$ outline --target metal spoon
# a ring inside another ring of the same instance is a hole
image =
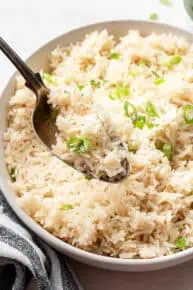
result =
[[[9,45],[0,37],[0,48],[3,52],[15,66],[23,76],[26,81],[26,86],[32,90],[35,93],[37,100],[32,116],[32,125],[35,133],[37,137],[51,152],[55,156],[72,167],[91,177],[92,177],[108,182],[119,182],[128,175],[129,167],[128,160],[124,157],[121,161],[121,171],[117,174],[113,176],[109,176],[106,171],[100,172],[97,177],[95,172],[90,169],[88,165],[84,161],[84,157],[82,163],[82,167],[77,169],[73,160],[64,160],[59,156],[52,150],[52,146],[56,143],[56,136],[58,131],[54,120],[49,118],[52,111],[52,108],[50,104],[48,104],[48,97],[50,90],[45,86],[39,73],[34,73],[23,61]],[[119,149],[125,150],[123,144],[119,141]]]

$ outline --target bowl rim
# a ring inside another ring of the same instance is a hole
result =
[[[149,265],[154,269],[158,269],[168,267],[170,263],[171,266],[175,265],[177,260],[181,263],[185,262],[193,257],[193,247],[186,249],[181,252],[173,253],[169,255],[165,256],[152,258],[142,259],[126,259],[101,255],[84,250],[76,247],[58,238],[52,234],[47,231],[42,227],[21,209],[17,203],[16,199],[12,197],[14,191],[10,189],[8,179],[3,178],[0,174],[0,187],[3,194],[8,203],[16,215],[21,221],[27,229],[38,236],[45,241],[50,245],[59,250],[59,252],[66,253],[67,255],[80,261],[84,261],[85,263],[90,264],[97,263],[94,265],[103,268],[108,268],[103,264],[110,265],[108,264],[119,266],[126,266],[120,269],[123,271],[133,271],[129,268],[132,266],[134,267],[134,271],[141,271],[141,266],[143,269],[142,271],[148,271],[144,267]],[[137,25],[142,24],[147,24],[156,26],[158,28],[166,28],[170,30],[176,30],[180,33],[186,34],[193,38],[193,34],[189,31],[183,28],[174,25],[170,25],[162,22],[155,22],[147,20],[121,19],[111,20],[95,22],[86,25],[78,26],[68,30],[54,38],[48,41],[42,45],[32,53],[28,57],[25,61],[28,62],[32,58],[45,47],[50,44],[56,42],[61,38],[73,32],[78,32],[84,29],[95,28],[96,25],[102,25],[104,26],[111,23],[132,23]],[[6,90],[17,74],[16,70],[9,79],[4,88],[0,94],[0,103],[1,101],[1,96],[5,94]],[[129,269],[125,269],[128,265]],[[116,270],[120,270],[117,266]],[[156,265],[160,265],[157,268]]]

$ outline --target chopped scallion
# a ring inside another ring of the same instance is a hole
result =
[[[158,20],[158,14],[154,12],[155,13],[151,13],[149,16],[149,19],[154,21],[157,20]]]
[[[124,104],[124,111],[126,116],[130,118],[131,118],[131,119],[134,123],[137,119],[137,111],[134,105],[126,101]]]
[[[180,237],[175,241],[175,244],[176,248],[180,250],[184,250],[187,246],[187,243],[185,239],[186,238]]]
[[[157,72],[152,70],[152,73],[156,78],[154,82],[155,85],[159,85],[165,82],[165,79],[158,74]]]
[[[54,86],[57,86],[58,84],[56,80],[56,77],[52,74],[47,73],[43,73],[43,79],[48,83]]]
[[[81,91],[83,88],[84,90],[84,86],[80,84],[77,84],[78,89]]]
[[[119,59],[120,55],[120,53],[116,52],[112,52],[110,55],[110,59]]]
[[[172,55],[174,56],[170,56],[168,60],[165,62],[164,61],[164,65],[168,67],[170,69],[175,65],[180,63],[182,61],[182,57],[179,55]]]
[[[146,117],[141,115],[139,115],[138,114],[137,119],[134,124],[135,126],[136,127],[142,130],[144,128],[146,121]]]
[[[135,78],[140,74],[136,71],[132,71],[128,73],[130,74],[129,75],[134,78]]]
[[[164,143],[162,149],[162,151],[166,157],[167,157],[170,162],[172,158],[173,146],[172,145],[168,143]]]
[[[152,73],[155,77],[160,78],[159,74],[155,71],[153,70],[152,69]]]
[[[153,106],[152,102],[148,101],[150,102],[147,102],[146,107],[146,112],[149,118],[150,117],[154,117],[152,118],[157,117],[159,116],[156,110],[154,104]]]
[[[160,3],[167,6],[171,6],[172,4],[173,3],[169,0],[160,0]]]
[[[166,157],[167,157],[169,161],[171,161],[173,152],[173,148],[172,144],[166,143],[165,144],[162,140],[158,139],[155,141],[155,145],[156,149],[162,151]]]
[[[159,78],[155,80],[154,83],[154,84],[158,86],[159,85],[163,84],[165,81],[165,79],[163,78]]]
[[[117,99],[121,99],[128,96],[130,92],[129,89],[129,87],[127,86],[121,85],[123,84],[118,84],[115,89],[109,96],[109,98],[113,100]]]
[[[61,210],[69,210],[73,209],[73,206],[70,204],[64,204],[61,208]]]
[[[140,65],[147,67],[149,63],[148,62],[146,59],[141,59],[139,62]]]
[[[96,88],[100,88],[100,84],[101,86],[100,81],[96,81],[92,79],[91,81],[90,79],[90,84],[91,86]]]
[[[187,124],[193,124],[193,105],[189,104],[186,104],[183,108],[183,115],[184,119]]]
[[[74,137],[70,138],[67,142],[67,146],[70,151],[77,153],[89,153],[92,149],[93,146],[91,140],[87,139],[89,138],[83,137]]]

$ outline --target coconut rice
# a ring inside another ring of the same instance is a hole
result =
[[[51,52],[49,74],[42,72],[45,83],[51,90],[49,101],[53,108],[53,116],[60,132],[54,149],[59,155],[72,154],[77,157],[86,152],[74,152],[67,144],[71,137],[86,138],[89,142],[88,158],[91,153],[98,157],[101,166],[107,166],[110,173],[118,172],[119,154],[110,147],[111,154],[106,155],[106,136],[104,129],[109,121],[128,151],[127,158],[130,165],[130,175],[118,184],[105,183],[96,179],[91,179],[66,165],[51,154],[35,137],[31,123],[31,115],[35,105],[35,95],[25,86],[22,77],[17,78],[15,95],[9,100],[8,127],[4,135],[5,159],[18,202],[23,210],[45,229],[66,242],[85,250],[99,254],[122,258],[150,258],[164,256],[193,246],[193,139],[192,110],[186,111],[185,106],[193,104],[193,46],[183,39],[169,34],[143,36],[137,31],[130,31],[118,41],[105,30],[87,35],[83,41],[66,47],[59,47]],[[99,122],[96,116],[100,111],[106,122]]]

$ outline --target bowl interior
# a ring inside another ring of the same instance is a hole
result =
[[[134,271],[144,271],[168,267],[186,261],[193,257],[193,249],[189,249],[183,252],[171,255],[172,256],[143,260],[127,260],[100,256],[95,254],[89,253],[69,245],[48,233],[43,229],[18,207],[16,201],[16,195],[9,183],[9,178],[4,160],[3,137],[3,133],[7,126],[6,117],[9,98],[14,94],[15,84],[15,74],[8,83],[0,99],[0,130],[1,134],[0,143],[0,186],[8,202],[21,220],[33,231],[49,244],[61,252],[66,254],[80,261],[96,266],[113,270]],[[34,71],[47,70],[48,66],[49,53],[56,47],[61,45],[65,46],[73,42],[79,41],[83,39],[85,35],[92,31],[106,29],[118,38],[127,33],[129,29],[138,29],[142,34],[146,35],[153,32],[158,33],[171,33],[176,35],[185,37],[188,41],[193,42],[193,35],[183,30],[164,24],[154,23],[146,21],[134,21],[124,20],[122,21],[114,21],[95,24],[80,28],[67,33],[51,41],[36,51],[27,61],[27,62]]]

